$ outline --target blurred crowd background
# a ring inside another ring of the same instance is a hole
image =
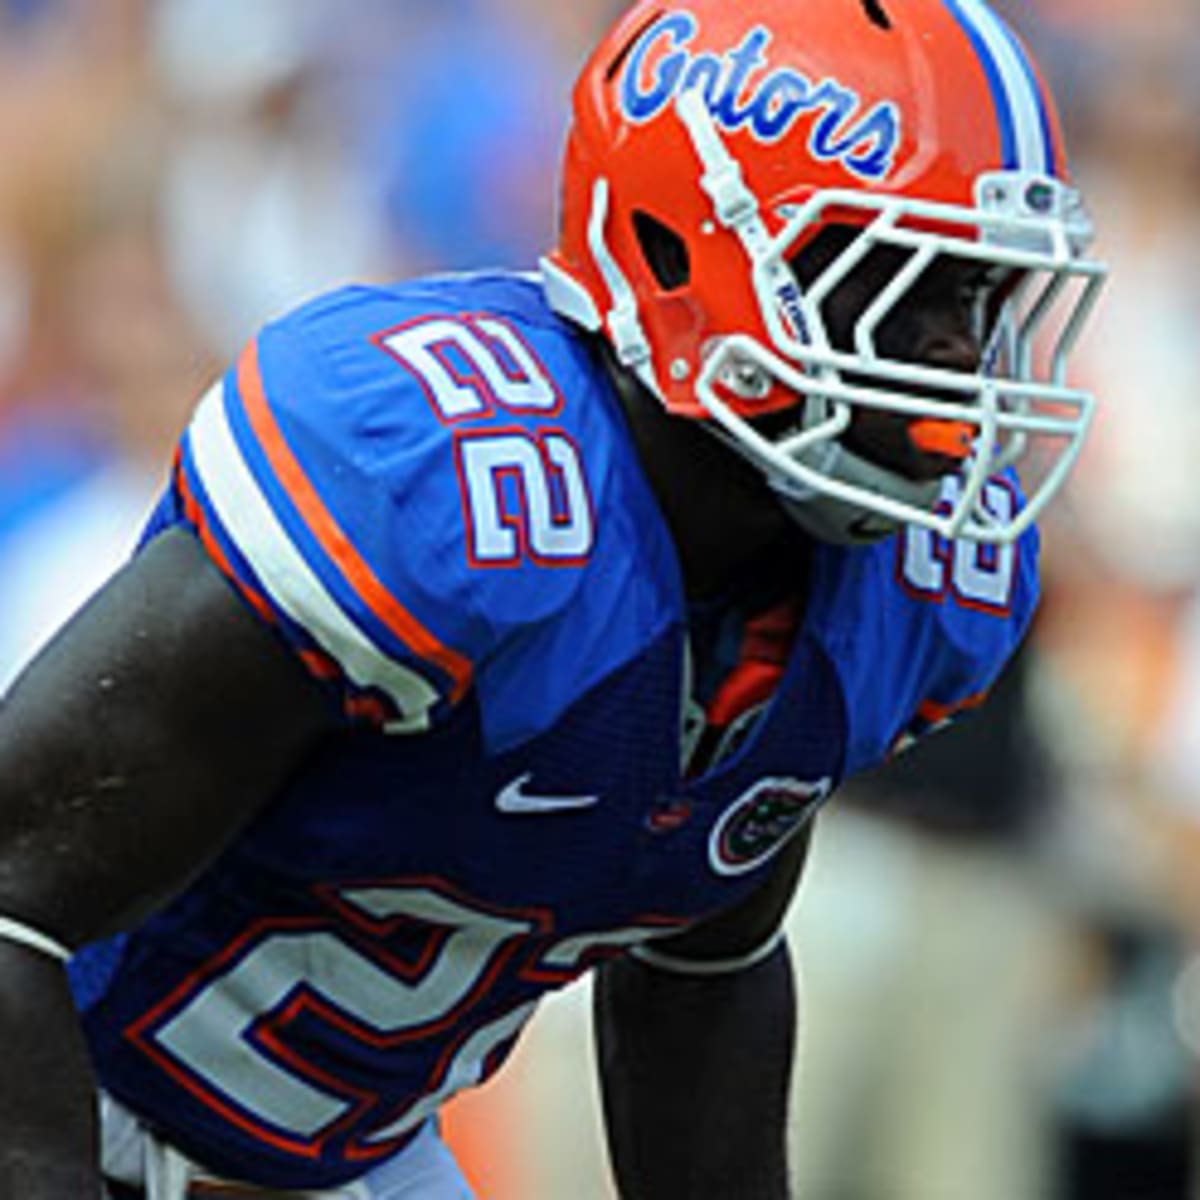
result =
[[[803,1068],[797,1088],[794,1154],[805,1200],[1193,1200],[1200,1195],[1196,1148],[1200,1039],[1200,7],[1195,0],[1004,0],[1059,95],[1076,169],[1096,217],[1113,280],[1077,363],[1105,404],[1080,470],[1047,530],[1046,602],[1027,650],[983,714],[845,793],[819,826],[812,867],[791,922],[805,977]],[[0,684],[128,552],[193,402],[260,322],[329,284],[483,265],[531,266],[553,231],[555,170],[572,76],[594,36],[623,5],[610,0],[0,0]],[[451,1111],[448,1132],[489,1200],[604,1200],[612,1195],[601,1158],[584,985],[548,1004],[506,1075]]]

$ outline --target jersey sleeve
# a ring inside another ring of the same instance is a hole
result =
[[[269,327],[245,348],[235,366],[202,400],[180,446],[168,509],[175,522],[188,525],[246,602],[283,637],[312,675],[334,694],[346,717],[397,732],[421,732],[443,717],[471,689],[474,655],[462,645],[478,638],[460,582],[445,565],[460,560],[461,517],[446,484],[444,438],[420,419],[421,406],[405,406],[401,376],[379,377],[362,339],[328,332],[331,320],[311,317],[298,331],[294,321]]]

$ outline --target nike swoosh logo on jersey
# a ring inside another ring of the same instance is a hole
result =
[[[597,795],[543,795],[526,792],[524,788],[532,777],[532,773],[527,773],[510,782],[496,797],[496,809],[503,814],[541,814],[582,809],[595,805],[601,798]]]

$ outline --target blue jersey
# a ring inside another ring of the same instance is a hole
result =
[[[505,274],[339,291],[266,328],[197,410],[149,536],[175,524],[190,527],[240,594],[319,681],[343,718],[338,729],[200,879],[133,933],[82,951],[70,972],[102,1084],[194,1158],[219,1173],[281,1188],[317,1188],[349,1180],[402,1147],[447,1097],[497,1068],[541,995],[605,958],[733,905],[762,883],[774,857],[846,775],[876,763],[908,738],[979,700],[1022,635],[1036,600],[1036,535],[1006,549],[978,550],[913,531],[871,548],[814,547],[804,603],[765,703],[698,766],[689,725],[689,613],[675,550],[632,445],[619,401],[591,344],[547,308],[536,280]]]

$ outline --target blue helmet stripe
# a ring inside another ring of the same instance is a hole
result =
[[[1056,176],[1060,174],[1063,164],[1059,161],[1044,92],[1029,57],[1024,48],[1008,26],[1002,21],[997,20],[997,24],[1011,47],[1013,53],[1026,79],[1030,93],[1034,98],[1038,115],[1038,121],[1043,143],[1045,168],[1048,173]]]
[[[1048,113],[1031,65],[1022,48],[1001,20],[983,0],[945,0],[946,5],[974,48],[988,81],[998,119],[1004,168],[1054,173],[1056,165]]]

